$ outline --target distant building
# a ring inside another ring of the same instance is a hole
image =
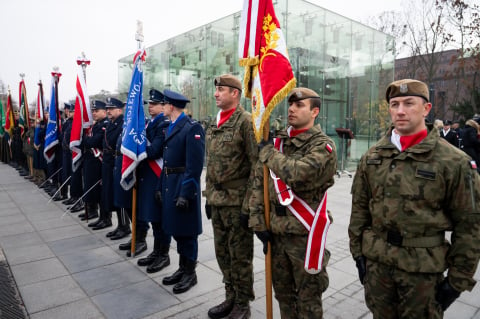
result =
[[[335,128],[351,128],[355,137],[345,152],[347,166],[354,167],[357,160],[383,133],[388,125],[388,116],[384,94],[386,86],[393,80],[394,62],[394,39],[388,35],[303,0],[274,0],[276,14],[286,38],[290,60],[299,86],[306,86],[318,92],[322,98],[322,108],[317,120],[327,134],[333,137],[340,148],[341,143],[338,139]],[[244,70],[238,64],[238,37],[240,18],[240,12],[212,22],[147,48],[147,58],[145,68],[144,97],[152,86],[159,89],[168,88],[179,91],[191,99],[187,111],[196,119],[204,121],[215,118],[217,110],[214,98],[214,89],[213,77],[223,73],[231,73],[243,79]],[[132,55],[119,59],[119,77],[118,92],[128,92],[132,71]],[[275,110],[271,117],[272,122],[281,122],[285,127],[288,104],[284,100]],[[250,102],[242,98],[242,103],[247,110],[251,111]]]
[[[448,50],[428,55],[424,55],[399,59],[395,59],[395,79],[409,78],[413,78],[424,81],[429,85],[432,105],[433,105],[430,120],[437,119],[442,119],[457,120],[456,116],[450,108],[469,96],[472,87],[478,87],[480,84],[480,70],[475,67],[475,62],[473,58],[469,57],[462,60],[458,58],[458,50]],[[429,73],[432,74],[429,81]]]

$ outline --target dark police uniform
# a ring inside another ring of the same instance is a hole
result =
[[[111,217],[111,213],[114,209],[113,198],[113,169],[115,162],[116,144],[118,137],[122,132],[124,116],[121,113],[114,121],[110,121],[106,127],[103,142],[102,183],[100,210],[100,222],[96,225],[92,226],[94,230],[106,228],[112,226]],[[106,108],[123,108],[123,102],[114,98],[108,98]]]
[[[101,195],[101,182],[94,186],[98,182],[102,169],[102,158],[103,140],[106,126],[109,122],[106,116],[104,119],[100,119],[93,125],[88,133],[84,136],[82,141],[83,151],[83,160],[84,192],[86,192],[83,199],[86,204],[86,210],[89,216],[82,216],[81,219],[89,219],[98,217],[98,204],[100,203]],[[91,102],[91,109],[93,110],[106,108],[106,103],[96,100]]]
[[[148,256],[137,261],[139,266],[148,266],[146,270],[150,273],[159,271],[171,263],[168,254],[171,240],[170,236],[165,234],[162,228],[162,224],[161,203],[155,199],[155,192],[159,190],[160,172],[159,167],[155,163],[156,160],[161,160],[163,153],[163,146],[165,138],[165,134],[168,128],[170,121],[161,113],[150,120],[147,124],[146,128],[147,146],[146,150],[147,156],[139,165],[136,170],[138,182],[137,203],[138,218],[137,223],[138,233],[145,236],[148,229],[148,222],[151,222],[154,236],[154,251]],[[164,98],[162,93],[157,90],[154,89],[150,90],[150,98],[149,103],[157,104],[164,103]]]
[[[72,170],[72,156],[69,144],[70,144],[70,140],[73,118],[68,118],[64,123],[61,137],[62,141],[61,148],[62,146],[62,184],[69,178],[71,178]],[[68,190],[72,182],[70,179],[63,187],[61,191],[61,198],[64,199],[65,195],[68,194]],[[74,111],[74,105],[68,103],[64,103],[64,108],[72,112]]]
[[[177,242],[177,251],[180,256],[180,267],[172,276],[163,278],[163,284],[176,284],[172,292],[177,293],[184,292],[196,283],[195,267],[198,254],[198,235],[202,232],[201,211],[201,201],[200,178],[203,167],[205,147],[205,135],[202,126],[188,117],[182,112],[179,117],[169,125],[164,144],[164,168],[161,175],[162,213],[163,228],[166,234],[172,235]],[[166,104],[171,104],[177,108],[183,108],[190,101],[180,94],[168,90],[164,90]]]

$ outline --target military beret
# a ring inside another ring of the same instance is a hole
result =
[[[106,101],[106,108],[123,108],[125,103],[115,98],[109,97],[108,97]]]
[[[288,96],[288,101],[289,103],[298,101],[311,98],[320,98],[320,96],[314,91],[310,89],[302,87],[298,87],[293,89]]]
[[[98,100],[93,100],[91,104],[91,108],[92,110],[101,109],[105,110],[106,108],[106,103],[102,101]]]
[[[386,93],[386,99],[388,103],[391,98],[402,96],[416,96],[424,98],[429,103],[429,93],[428,86],[423,82],[417,80],[409,79],[404,79],[392,82],[387,88]]]
[[[225,86],[234,88],[239,90],[242,91],[242,84],[239,79],[238,79],[234,76],[229,74],[225,74],[215,78],[214,81],[215,86]]]
[[[157,90],[152,88],[149,92],[149,98],[148,102],[151,103],[164,103],[164,94]]]
[[[178,108],[185,108],[186,104],[190,102],[186,97],[179,93],[166,89],[163,92],[165,103],[169,103]]]

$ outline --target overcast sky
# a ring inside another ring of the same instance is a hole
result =
[[[75,98],[75,83],[77,70],[76,59],[83,51],[92,63],[87,69],[87,85],[89,94],[95,94],[104,89],[116,93],[118,80],[117,65],[118,59],[134,52],[138,46],[135,40],[136,20],[143,21],[145,48],[212,21],[241,10],[243,5],[243,0],[139,0],[135,1],[117,0],[85,0],[81,1],[59,0],[2,0],[0,6],[2,15],[0,19],[1,48],[0,53],[0,79],[5,85],[10,86],[15,105],[18,101],[19,73],[25,73],[28,100],[31,104],[36,98],[39,78],[44,84],[45,97],[49,100],[52,68],[57,65],[61,74],[59,88],[59,99],[63,101]],[[399,10],[401,0],[366,0],[362,1],[342,0],[311,0],[312,3],[357,21],[365,21],[366,18],[387,10]]]

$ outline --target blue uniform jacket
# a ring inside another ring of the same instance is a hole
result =
[[[117,140],[123,129],[123,115],[121,115],[114,121],[108,123],[105,130],[105,134],[103,140],[103,151],[102,174],[102,183],[101,206],[105,211],[109,212],[114,210],[113,199],[113,170],[115,162],[116,146]]]
[[[160,159],[163,155],[163,147],[166,131],[170,123],[167,117],[162,114],[159,114],[147,124],[146,131],[146,136],[149,143],[146,148],[147,158],[140,163],[136,170],[138,190],[137,195],[137,212],[139,220],[150,222],[157,222],[161,221],[161,206],[155,199],[155,192],[158,188],[160,178],[155,174],[148,161]]]
[[[164,168],[161,175],[162,203],[163,207],[162,212],[163,219],[162,220],[163,228],[166,234],[177,236],[194,236],[202,233],[201,208],[201,199],[200,178],[203,168],[205,149],[205,134],[201,125],[186,116],[183,116],[176,121],[173,129],[165,138],[163,155],[164,161]],[[189,200],[189,209],[184,211],[177,209],[176,204],[177,198],[181,196]],[[185,172],[181,173],[166,174],[166,168],[184,168]]]
[[[85,193],[101,178],[102,164],[101,158],[95,156],[91,148],[96,148],[102,152],[103,146],[103,140],[105,133],[105,128],[109,122],[107,118],[106,118],[97,122],[92,126],[91,133],[82,139],[83,150],[84,188]],[[96,203],[100,202],[101,186],[99,183],[95,188],[89,191],[84,197],[84,201],[89,202]]]
[[[121,208],[132,209],[132,197],[133,187],[126,191],[124,189],[120,184],[121,177],[122,173],[122,169],[123,155],[121,155],[122,135],[121,133],[118,137],[116,145],[116,151],[117,156],[115,158],[115,163],[113,171],[113,188],[114,206],[117,208]]]

